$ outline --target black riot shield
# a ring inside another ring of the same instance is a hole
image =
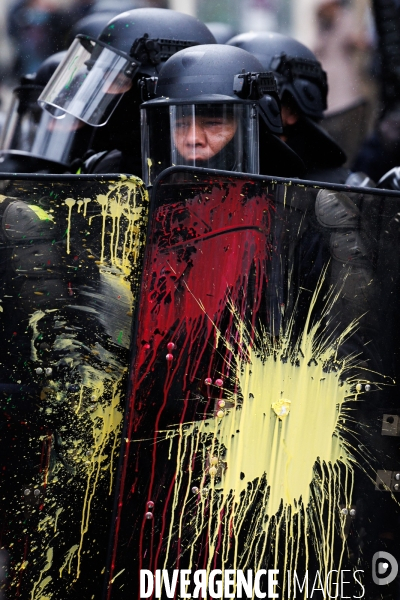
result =
[[[107,570],[103,598],[109,600],[148,598],[329,598],[398,598],[400,490],[399,327],[396,300],[399,288],[400,197],[393,192],[223,173],[173,168],[162,173],[152,192],[148,238],[134,329],[131,370]]]
[[[100,598],[111,518],[113,489],[120,445],[126,380],[128,371],[133,305],[140,274],[147,219],[148,199],[142,182],[134,177],[50,176],[8,176],[3,185],[6,195],[0,196],[0,289],[1,357],[0,361],[1,441],[1,559],[8,564],[8,578],[2,581],[4,598],[36,599]]]

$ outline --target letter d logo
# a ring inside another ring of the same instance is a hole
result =
[[[398,565],[397,560],[389,553],[384,551],[380,551],[373,554],[372,565],[372,577],[374,583],[381,586],[389,584],[394,581],[398,573]]]

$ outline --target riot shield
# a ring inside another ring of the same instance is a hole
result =
[[[100,597],[109,533],[115,472],[119,453],[134,300],[140,275],[148,209],[147,193],[141,181],[133,177],[53,176],[5,176],[6,195],[0,196],[1,349],[0,372],[1,426],[1,558],[8,563],[8,577],[0,583],[5,586],[4,597],[37,600],[47,598],[96,598]]]
[[[324,598],[333,597],[398,598],[397,562],[399,555],[400,478],[398,385],[399,353],[397,296],[399,285],[399,196],[393,192],[233,174],[174,167],[162,173],[152,191],[148,238],[135,320],[129,390],[103,599],[202,597],[207,598]]]

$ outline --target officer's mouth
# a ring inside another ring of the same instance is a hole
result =
[[[189,152],[184,154],[186,155],[184,156],[185,160],[192,161],[206,161],[213,157],[208,153],[191,153]]]

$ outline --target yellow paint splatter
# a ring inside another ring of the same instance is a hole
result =
[[[54,530],[56,533],[57,529],[57,524],[58,518],[62,511],[64,510],[63,507],[59,507],[56,511],[54,525]]]
[[[142,241],[138,235],[140,230],[139,225],[143,217],[143,206],[148,200],[148,193],[134,181],[127,179],[118,187],[112,186],[108,194],[100,194],[96,196],[96,202],[100,205],[102,222],[100,265],[107,259],[105,238],[109,220],[111,223],[110,242],[108,246],[108,259],[111,265],[119,267],[126,273],[131,271],[132,267],[136,266]],[[94,217],[90,217],[89,225]],[[125,231],[121,237],[121,230]],[[124,228],[120,225],[125,222]]]
[[[87,213],[87,207],[89,202],[91,202],[91,199],[89,198],[85,198],[84,200],[83,198],[84,210],[84,217],[86,217]]]
[[[82,228],[82,216],[86,221],[89,232],[96,204],[98,216],[102,221],[102,234],[90,242],[92,252],[99,258],[96,285],[83,291],[78,303],[70,301],[74,308],[90,315],[96,326],[96,341],[87,342],[87,336],[70,324],[64,308],[37,310],[30,316],[29,325],[31,333],[31,357],[37,377],[44,378],[47,393],[43,395],[45,413],[57,412],[62,418],[62,426],[55,432],[39,441],[49,449],[50,462],[45,479],[46,483],[41,518],[38,527],[40,538],[34,537],[37,544],[30,547],[29,567],[35,574],[31,590],[32,600],[42,600],[53,597],[53,591],[59,588],[58,578],[62,576],[65,589],[69,589],[80,575],[82,555],[91,551],[96,535],[96,523],[93,523],[92,509],[104,505],[104,494],[111,493],[122,423],[122,397],[128,366],[128,354],[134,298],[140,275],[138,268],[144,241],[148,197],[140,181],[133,178],[123,178],[110,184],[106,193],[76,201],[72,198],[60,199],[68,208],[67,253],[70,254],[70,241],[76,233],[73,229],[76,222]],[[38,351],[42,333],[49,323],[54,324],[51,354],[44,355]],[[66,371],[72,375],[71,384],[78,388],[72,394],[59,374]],[[63,560],[60,556],[66,540],[70,548]],[[86,210],[89,202],[94,203],[92,213],[86,219]],[[42,570],[43,555],[49,558]],[[74,218],[74,210],[81,215],[80,220]],[[51,376],[46,374],[47,366],[51,366]]]
[[[67,229],[67,248],[66,250],[67,254],[70,254],[70,239],[71,223],[72,209],[75,204],[76,204],[76,200],[72,199],[73,198],[69,198],[65,200],[65,204],[67,205],[68,209],[68,215],[67,220],[68,224]]]
[[[298,568],[300,562],[306,570],[312,552],[322,575],[333,569],[340,571],[346,540],[340,506],[351,506],[355,458],[353,450],[343,434],[352,428],[352,413],[361,397],[355,388],[359,378],[355,357],[338,358],[338,347],[358,327],[355,321],[335,340],[321,336],[321,322],[329,313],[330,305],[316,323],[311,324],[311,317],[320,288],[315,292],[303,332],[298,340],[293,339],[293,318],[280,336],[273,337],[265,330],[249,331],[231,306],[239,337],[236,348],[221,336],[223,343],[233,355],[234,374],[225,385],[223,418],[216,412],[205,421],[186,423],[174,431],[177,439],[176,475],[164,568],[170,568],[174,558],[171,552],[177,536],[190,555],[189,564],[193,565],[207,534],[207,570],[212,570],[217,553],[223,568],[260,570],[267,564],[284,572]],[[190,534],[184,526],[186,514],[190,514]]]
[[[63,565],[62,566],[59,571],[59,576],[61,579],[64,568],[67,567],[68,573],[71,573],[71,564],[74,556],[78,549],[78,544],[76,544],[71,547],[66,554]]]
[[[93,448],[90,458],[87,475],[86,487],[82,510],[81,531],[81,536],[79,546],[77,552],[77,578],[80,574],[81,554],[85,535],[88,531],[89,527],[92,502],[95,496],[101,472],[102,463],[108,458],[105,453],[106,445],[113,436],[115,446],[115,439],[118,435],[122,421],[122,414],[120,410],[120,378],[116,382],[108,381],[104,377],[104,385],[108,392],[109,402],[105,405],[98,403],[95,410],[91,415],[92,423],[92,438]]]
[[[148,177],[148,181],[151,182],[151,167],[152,169],[153,162],[151,158],[147,158]]]
[[[124,569],[123,569],[117,573],[112,579],[110,582],[111,584],[114,583],[114,582],[118,576],[119,576],[126,570]]]
[[[46,553],[46,563],[42,570],[41,570],[39,578],[37,582],[35,583],[31,593],[31,600],[40,600],[43,598],[42,593],[45,588],[51,581],[51,577],[47,576],[46,578],[42,579],[45,572],[51,568],[53,560],[53,548],[49,548]]]
[[[286,399],[281,399],[276,402],[271,403],[271,407],[277,416],[281,419],[286,418],[289,414],[291,405],[291,401]]]

